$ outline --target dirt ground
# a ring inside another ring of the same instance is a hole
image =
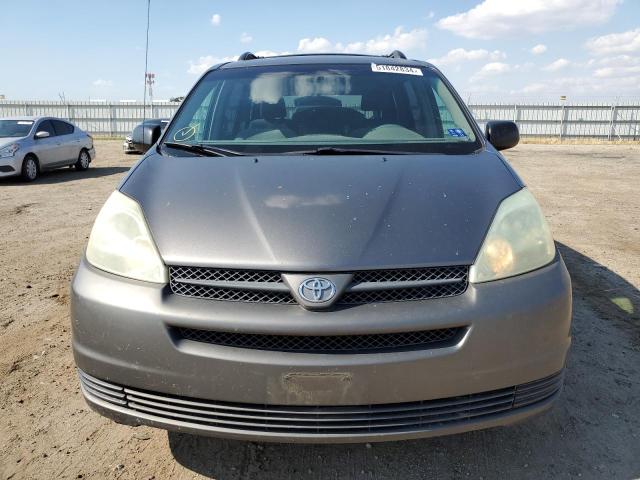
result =
[[[117,425],[90,411],[81,398],[70,346],[69,283],[99,208],[137,157],[122,154],[120,141],[97,141],[98,158],[87,173],[64,170],[46,174],[33,185],[0,179],[0,478],[90,478],[163,479],[167,478],[266,479],[307,478],[311,479],[368,478],[402,479],[427,478],[640,478],[640,160],[640,145],[521,145],[506,154],[542,204],[571,273],[574,290],[573,346],[570,354],[564,394],[550,413],[513,427],[417,441],[364,445],[312,446],[246,443],[173,434],[145,427],[133,428]]]

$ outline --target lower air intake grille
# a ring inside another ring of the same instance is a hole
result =
[[[199,342],[239,348],[302,353],[321,353],[336,354],[388,352],[437,348],[449,346],[458,342],[464,334],[466,327],[449,328],[428,330],[424,331],[358,335],[321,336],[276,335],[224,332],[184,328],[175,328],[177,335],[181,338]]]
[[[235,403],[187,397],[126,387],[103,381],[80,371],[80,383],[85,394],[95,401],[100,401],[119,407],[140,421],[171,422],[173,427],[198,425],[204,429],[224,429],[241,433],[261,432],[286,433],[296,435],[364,435],[374,433],[400,433],[408,431],[425,430],[472,421],[480,421],[543,401],[559,392],[563,381],[562,372],[535,382],[480,393],[430,400],[401,403],[343,406],[314,406],[274,405]],[[526,404],[519,403],[519,396],[522,391],[529,391]]]

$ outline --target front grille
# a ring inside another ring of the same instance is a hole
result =
[[[176,334],[181,338],[199,342],[232,347],[263,350],[303,353],[323,353],[336,354],[393,352],[429,348],[439,348],[452,345],[458,342],[464,334],[466,327],[455,327],[422,331],[357,335],[321,336],[279,335],[236,333],[184,328],[175,328]]]
[[[468,285],[468,266],[446,266],[425,268],[370,270],[353,272],[353,279],[340,298],[336,300],[336,305],[350,305],[432,299],[455,296],[464,293]],[[170,287],[173,293],[185,296],[223,301],[276,304],[297,304],[295,299],[282,279],[280,272],[274,271],[175,266],[170,266]]]
[[[215,287],[215,288],[203,286],[181,283],[171,284],[173,292],[183,296],[204,298],[224,301],[275,304],[295,304],[296,302],[289,292],[284,292],[260,291],[234,289]]]
[[[171,267],[171,278],[177,281],[202,280],[225,282],[243,282],[258,283],[262,282],[271,283],[283,283],[281,277],[280,273],[273,271],[247,270],[221,269],[197,267],[181,267]]]
[[[98,379],[80,371],[80,382],[85,394],[125,409],[129,415],[135,416],[142,420],[167,421],[176,426],[200,426],[204,428],[223,429],[244,433],[283,433],[297,435],[362,435],[374,433],[401,433],[409,431],[426,430],[473,421],[480,421],[544,401],[560,391],[563,380],[562,372],[535,382],[474,394],[430,400],[400,403],[346,406],[307,406],[234,403],[180,396],[131,388]],[[520,403],[522,391],[528,392],[526,403]]]
[[[468,268],[467,266],[449,266],[447,267],[435,267],[427,268],[405,269],[371,270],[358,271],[354,274],[353,283],[370,282],[392,282],[415,281],[438,280],[446,280],[466,277]]]
[[[466,281],[454,283],[413,288],[404,288],[383,290],[354,292],[346,292],[340,300],[339,303],[347,305],[352,305],[372,303],[395,302],[401,301],[420,300],[447,297],[459,295],[465,291],[467,286]]]

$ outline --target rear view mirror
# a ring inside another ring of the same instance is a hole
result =
[[[485,135],[488,141],[498,150],[502,150],[511,148],[515,146],[519,143],[519,130],[516,124],[511,121],[490,121],[486,123],[485,131]]]
[[[35,134],[35,138],[37,139],[41,139],[48,138],[50,135],[50,133],[46,131],[39,131]]]

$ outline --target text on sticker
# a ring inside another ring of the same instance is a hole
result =
[[[392,73],[412,75],[423,76],[422,70],[420,68],[410,67],[398,65],[381,65],[373,63],[372,62],[371,67],[373,72],[386,73]]]

